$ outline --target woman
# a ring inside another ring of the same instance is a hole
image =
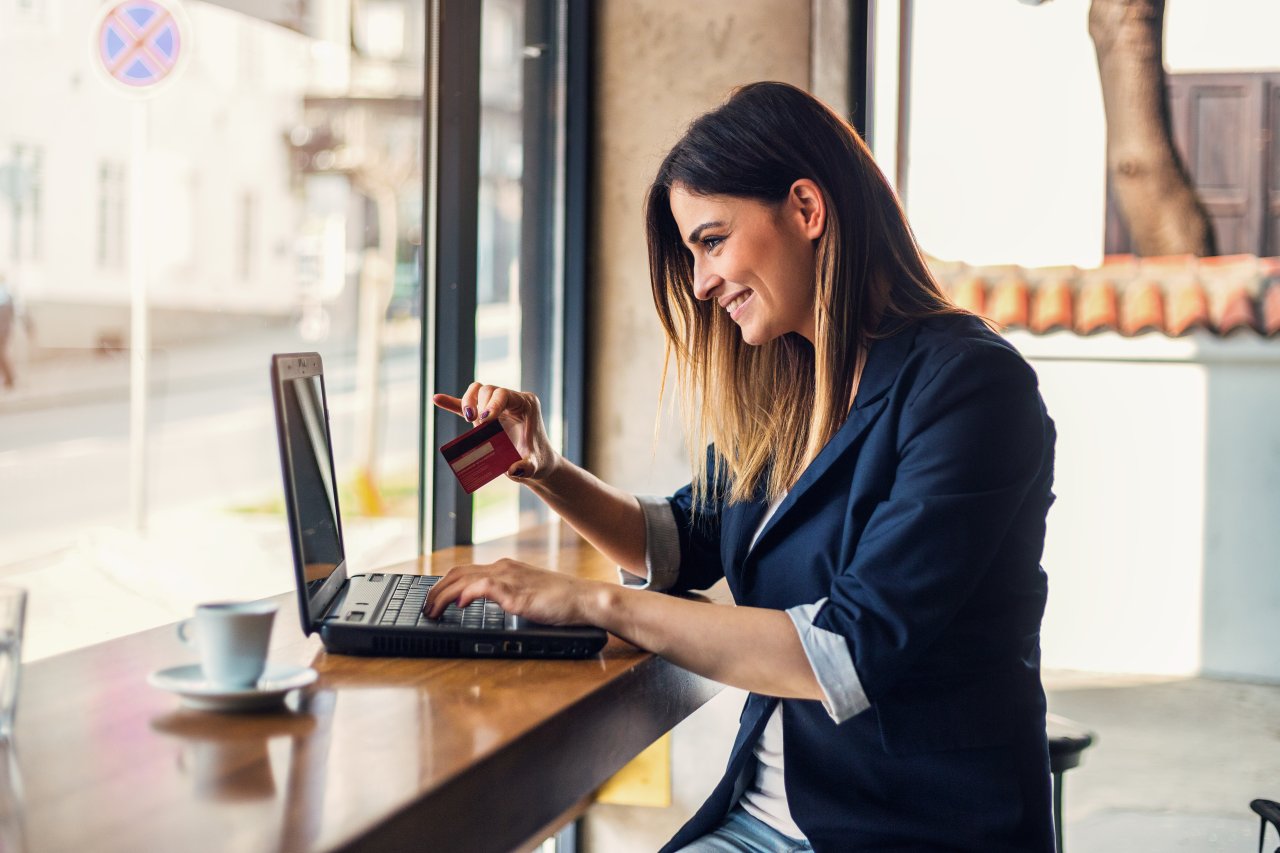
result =
[[[484,595],[539,622],[595,624],[696,673],[750,691],[726,774],[702,808],[665,850],[880,850],[1053,851],[1050,792],[1038,639],[1047,586],[1040,560],[1051,493],[1054,432],[1028,364],[978,319],[952,306],[932,280],[892,191],[854,130],[808,94],[780,83],[742,87],[722,106],[698,119],[666,157],[648,193],[647,232],[655,303],[685,392],[690,446],[709,448],[691,483],[668,500],[639,499],[604,484],[550,450],[534,396],[474,383],[460,399],[437,394],[435,402],[473,421],[497,417],[516,434],[523,458],[510,471],[606,555],[659,591],[703,589],[726,576],[738,607],[720,607],[613,585],[581,581],[509,561],[454,569],[438,584],[426,606],[429,616]]]

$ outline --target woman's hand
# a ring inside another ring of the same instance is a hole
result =
[[[430,590],[423,608],[423,614],[431,618],[439,618],[451,602],[462,608],[479,598],[485,598],[498,604],[507,612],[549,625],[575,625],[592,624],[589,614],[607,585],[596,581],[590,581],[538,568],[510,559],[503,559],[491,564],[458,566],[449,570]]]
[[[473,382],[460,398],[444,394],[433,394],[432,401],[436,406],[459,415],[473,424],[480,424],[497,418],[507,431],[522,459],[512,464],[507,472],[508,477],[519,482],[537,481],[547,478],[561,459],[551,445],[545,429],[537,396],[531,393],[514,391],[506,388]]]

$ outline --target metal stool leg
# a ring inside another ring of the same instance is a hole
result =
[[[1062,799],[1062,788],[1063,776],[1062,772],[1053,773],[1053,811],[1057,853],[1063,853]]]

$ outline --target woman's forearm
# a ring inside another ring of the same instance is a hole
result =
[[[605,483],[584,469],[559,456],[551,471],[542,479],[526,481],[527,486],[593,546],[624,569],[645,576],[646,534],[643,512],[635,496]]]
[[[791,618],[783,611],[760,608],[718,605],[602,584],[585,604],[587,621],[619,636],[637,646],[657,654],[690,671],[719,682],[761,694],[789,698],[821,700],[824,696]]]

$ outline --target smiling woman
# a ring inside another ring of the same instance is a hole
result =
[[[649,192],[646,209],[652,292],[685,397],[689,444],[707,452],[693,460],[693,482],[667,499],[638,498],[603,483],[551,449],[534,394],[474,382],[460,398],[437,394],[434,403],[471,421],[501,420],[522,456],[507,470],[630,575],[623,586],[575,579],[510,560],[454,568],[434,588],[424,608],[430,617],[483,596],[541,623],[598,625],[697,674],[750,691],[726,773],[701,809],[663,851],[876,850],[1053,851],[1044,694],[1039,679],[1039,629],[1048,585],[1040,566],[1051,487],[1055,434],[1028,364],[978,318],[950,304],[928,272],[894,194],[851,127],[814,98],[789,84],[759,83],[738,89],[725,104],[695,121],[665,159]],[[725,578],[738,607],[722,607],[653,593],[706,589]]]
[[[801,91],[777,83],[742,87],[726,105],[698,120],[665,158],[648,194],[646,217],[654,298],[681,381],[692,453],[712,443],[734,473],[730,498],[747,500],[764,477],[770,497],[780,496],[844,422],[863,365],[862,360],[881,323],[957,313],[929,274],[894,193],[861,138],[838,116]],[[758,410],[771,413],[765,420],[732,402],[744,391],[759,401]],[[695,494],[703,496],[707,483],[695,479]],[[813,373],[815,383],[793,381]]]

